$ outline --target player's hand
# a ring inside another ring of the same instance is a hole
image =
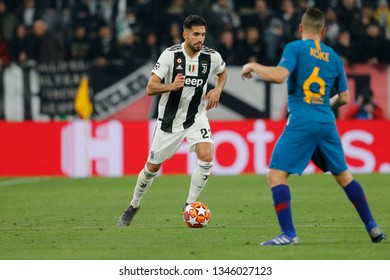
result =
[[[185,76],[183,74],[179,73],[180,74],[177,74],[173,83],[172,84],[172,91],[174,91],[179,90],[179,89],[184,87]]]
[[[218,89],[217,89],[213,88],[215,89],[210,90],[204,98],[207,100],[208,104],[206,108],[206,110],[209,110],[213,108],[217,108],[217,106],[218,106],[221,93],[222,92]]]
[[[246,64],[242,67],[242,71],[241,75],[242,79],[246,79],[244,78],[251,79],[252,77],[252,69],[248,66],[250,65]]]

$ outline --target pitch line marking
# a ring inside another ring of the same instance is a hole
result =
[[[50,179],[47,177],[40,177],[38,178],[30,178],[16,179],[10,180],[0,181],[0,187],[5,186],[17,185],[24,184],[39,182],[47,181]]]

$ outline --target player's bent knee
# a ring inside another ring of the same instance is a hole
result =
[[[207,153],[205,154],[199,155],[198,160],[199,161],[208,162],[212,162],[213,160],[213,155],[209,153]]]
[[[268,185],[271,187],[274,186],[274,182],[276,181],[273,175],[274,174],[268,173],[266,177]]]
[[[155,164],[147,162],[146,167],[150,172],[158,172],[161,167],[161,164]]]
[[[347,170],[337,174],[333,174],[334,177],[336,181],[337,181],[340,186],[345,187],[353,180],[353,177],[349,170]]]
[[[283,184],[287,184],[288,173],[286,173],[286,172],[274,169],[270,169],[270,170],[267,175],[267,181],[269,185],[271,188],[278,185]]]

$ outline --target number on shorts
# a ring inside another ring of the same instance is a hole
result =
[[[200,131],[202,135],[202,139],[203,138],[205,139],[210,138],[209,133],[210,133],[210,129],[202,128]]]

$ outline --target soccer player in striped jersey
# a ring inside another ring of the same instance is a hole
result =
[[[130,204],[118,220],[118,226],[129,226],[134,216],[140,208],[140,201],[152,183],[163,162],[172,157],[177,152],[185,138],[190,146],[190,150],[196,153],[198,160],[197,165],[191,177],[189,192],[185,205],[196,201],[201,191],[207,183],[213,163],[213,141],[209,123],[206,113],[208,109],[217,108],[222,91],[227,79],[227,73],[225,67],[225,63],[218,52],[204,46],[206,31],[206,23],[204,19],[196,15],[191,15],[186,18],[183,24],[183,34],[184,42],[168,48],[161,54],[152,71],[147,87],[147,93],[151,96],[161,95],[158,107],[158,117],[149,153],[146,164],[139,174]],[[216,83],[214,88],[207,92],[207,85],[209,78],[216,78]]]
[[[304,13],[300,26],[302,39],[289,43],[285,48],[278,66],[274,67],[269,67],[254,63],[245,64],[242,68],[242,78],[251,78],[253,72],[265,81],[276,83],[282,83],[288,78],[288,104],[289,116],[287,124],[276,144],[271,159],[270,168],[267,179],[272,192],[275,209],[282,233],[273,239],[261,243],[261,245],[286,245],[298,243],[298,238],[293,222],[290,204],[291,198],[287,180],[290,174],[301,174],[311,159],[324,171],[330,171],[347,196],[354,205],[372,241],[376,243],[382,241],[386,236],[378,227],[372,215],[362,187],[353,177],[347,167],[341,142],[335,122],[335,117],[332,111],[332,107],[336,108],[349,102],[349,93],[346,78],[341,58],[329,47],[320,41],[325,29],[324,13],[320,10],[315,8],[310,8]],[[338,93],[330,98],[333,89]]]

